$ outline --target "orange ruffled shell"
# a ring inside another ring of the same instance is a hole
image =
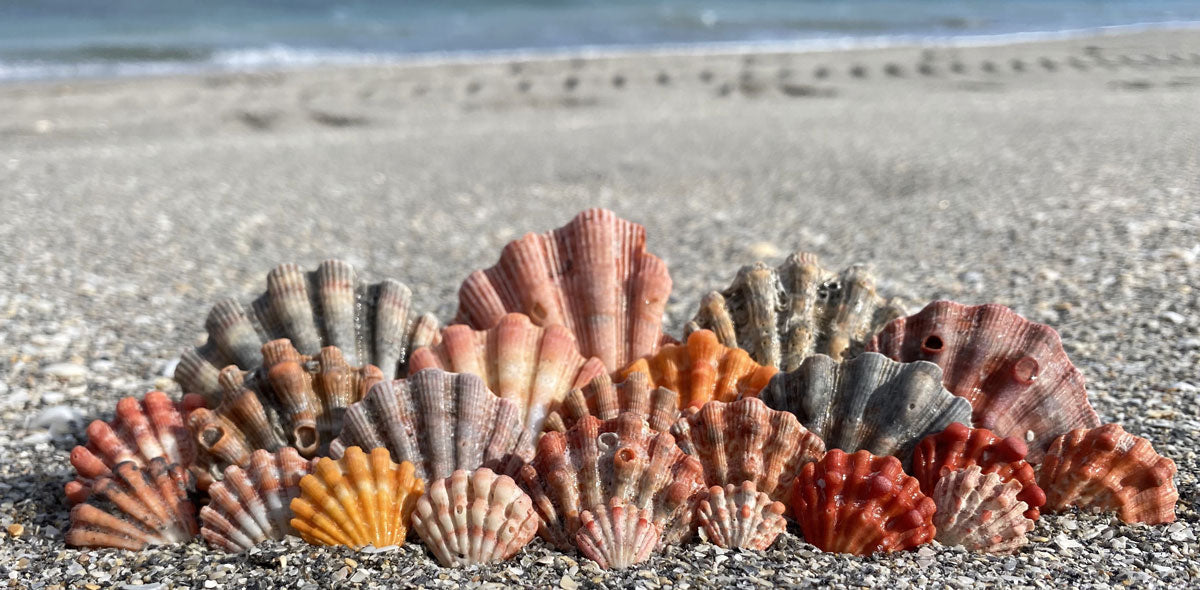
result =
[[[698,407],[710,401],[730,402],[743,397],[756,397],[778,371],[774,366],[762,366],[752,360],[746,351],[721,345],[712,331],[699,330],[689,334],[686,344],[664,346],[654,357],[639,359],[620,371],[618,378],[624,379],[634,372],[644,372],[650,376],[650,387],[664,387],[679,393],[681,405]]]
[[[1025,517],[1036,521],[1039,517],[1039,509],[1046,501],[1045,493],[1037,484],[1034,469],[1024,458],[1027,453],[1027,446],[1021,441],[1011,437],[1002,439],[986,429],[970,428],[959,423],[953,423],[940,433],[928,436],[918,444],[913,453],[912,474],[919,480],[923,493],[932,497],[938,480],[947,473],[978,465],[983,475],[995,472],[1003,482],[1015,480],[1021,487],[1016,499],[1026,503]]]

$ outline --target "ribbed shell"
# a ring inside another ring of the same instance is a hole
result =
[[[698,312],[685,329],[688,334],[700,329],[713,330],[723,345],[745,349],[756,362],[786,371],[794,370],[806,358],[815,354],[824,354],[838,360],[855,356],[861,352],[865,344],[885,323],[906,314],[900,300],[886,300],[875,292],[875,278],[867,268],[858,264],[836,273],[821,267],[815,253],[799,252],[790,255],[784,263],[773,269],[762,262],[740,269],[734,281],[726,290],[709,292],[702,300]]]
[[[582,388],[574,389],[566,395],[557,411],[551,413],[545,424],[545,430],[564,432],[586,416],[595,416],[602,420],[614,419],[622,412],[631,412],[646,418],[652,430],[666,432],[680,415],[678,394],[664,387],[650,388],[649,377],[645,372],[634,372],[625,376],[623,381],[615,384],[607,374],[599,375]]]
[[[636,360],[617,375],[623,380],[636,371],[649,374],[651,387],[665,387],[680,394],[680,405],[698,407],[709,401],[733,401],[741,397],[755,397],[777,372],[777,368],[757,365],[745,351],[720,345],[712,331],[700,330],[689,335],[686,344],[665,346],[653,357]]]
[[[150,460],[145,468],[141,468],[133,461],[125,461],[113,466],[111,474],[98,476],[94,482],[91,496],[87,502],[76,505],[70,512],[70,528],[64,537],[68,545],[79,547],[111,547],[137,551],[147,546],[187,542],[197,534],[196,509],[188,499],[187,492],[171,474],[175,466],[169,465],[161,456]]]
[[[1088,401],[1083,377],[1067,356],[1057,332],[1050,327],[1026,320],[1007,307],[995,304],[968,306],[948,301],[935,301],[915,315],[890,322],[866,348],[901,361],[928,360],[942,367],[944,384],[953,394],[966,398],[973,408],[973,424],[1003,437],[1017,437],[1029,445],[1029,461],[1036,463],[1052,439],[1074,428],[1092,428],[1099,425],[1098,417]]]
[[[1094,429],[1077,429],[1055,439],[1050,446],[1039,469],[1038,482],[1047,495],[1045,510],[1062,511],[1071,506],[1098,512],[1115,512],[1123,522],[1155,524],[1169,523],[1175,520],[1175,506],[1179,496],[1174,481],[1176,466],[1172,460],[1158,454],[1146,439],[1129,434],[1116,424],[1106,424]]]
[[[312,462],[300,456],[294,448],[286,447],[275,454],[260,449],[254,452],[246,469],[233,465],[225,468],[223,480],[212,485],[208,490],[210,503],[200,509],[201,535],[210,546],[229,552],[241,552],[269,539],[278,540],[293,532],[289,522],[291,515],[290,501],[300,494],[299,483],[302,477],[310,473]]]
[[[758,490],[752,481],[746,481],[739,485],[711,486],[699,502],[698,519],[701,527],[710,542],[721,547],[766,550],[786,528],[785,505],[781,502],[772,500],[768,494]]]
[[[424,491],[424,481],[414,476],[414,467],[410,462],[394,463],[385,448],[373,449],[369,455],[357,447],[349,447],[340,461],[322,457],[317,461],[313,473],[303,477],[300,482],[301,494],[290,503],[294,516],[290,522],[301,538],[313,545],[344,545],[359,548],[369,545],[380,547],[404,544],[417,501]]]
[[[575,536],[575,542],[581,553],[598,564],[602,569],[624,569],[646,560],[654,551],[660,538],[660,531],[653,522],[654,514],[650,508],[640,509],[619,496],[608,499],[607,509],[583,510],[580,514],[580,527]]]
[[[619,218],[613,212],[594,208],[581,213],[565,226],[541,235],[530,233],[504,247],[496,266],[470,274],[459,290],[459,306],[456,321],[482,330],[496,325],[508,311],[524,313],[540,326],[564,325],[574,334],[583,357],[599,357],[608,371],[614,371],[634,360],[654,353],[663,339],[662,326],[663,313],[672,285],[665,263],[645,250],[645,231],[642,226]]]
[[[457,470],[448,478],[434,481],[418,501],[412,516],[413,528],[442,565],[448,567],[496,563],[509,559],[531,541],[537,532],[538,522],[530,497],[508,476],[498,475],[486,467],[473,471]]]
[[[857,357],[840,363],[825,355],[810,356],[795,371],[778,375],[759,396],[769,407],[794,413],[803,425],[822,439],[827,447],[852,452],[862,449],[877,455],[894,455],[908,462],[915,444],[927,435],[941,431],[953,422],[970,423],[970,407],[965,400],[955,397],[941,386],[941,372],[937,366],[926,362],[898,363],[876,353],[865,353]]]
[[[948,473],[939,479],[932,497],[937,507],[933,521],[937,530],[936,539],[944,545],[961,545],[972,551],[981,551],[995,553],[1010,553],[1027,542],[1026,534],[1034,529],[1035,521],[1023,515],[1029,507],[1017,498],[1023,486],[1016,480],[1003,481],[997,473],[983,474],[979,466],[972,466]]]
[[[930,542],[936,533],[932,518],[936,508],[933,500],[921,493],[918,481],[904,473],[899,460],[892,456],[878,457],[864,450],[849,454],[832,448],[821,461],[805,464],[795,481],[791,505],[792,516],[800,523],[805,540],[824,551],[865,555],[909,549]]]
[[[326,260],[314,272],[306,272],[294,264],[283,264],[269,272],[266,282],[267,290],[247,308],[234,299],[223,300],[213,307],[206,321],[207,343],[197,349],[184,352],[175,372],[175,378],[185,392],[203,394],[215,405],[221,395],[218,371],[231,364],[249,372],[263,365],[262,348],[269,340],[289,338],[302,354],[315,356],[326,346],[336,346],[342,351],[348,364],[353,366],[370,364],[381,368],[388,378],[406,376],[408,355],[412,350],[436,342],[439,324],[431,314],[421,315],[412,310],[411,291],[401,283],[390,279],[377,283],[367,283],[350,264],[341,260]]]
[[[984,475],[994,473],[1003,481],[1017,481],[1019,488],[1017,499],[1028,505],[1025,516],[1033,520],[1039,519],[1039,509],[1046,501],[1045,494],[1037,484],[1033,467],[1023,459],[1027,453],[1027,446],[1018,439],[1010,437],[1002,439],[986,429],[969,428],[959,423],[952,423],[942,432],[926,437],[914,448],[911,473],[920,482],[923,493],[932,497],[937,482],[944,474],[978,465]]]
[[[521,408],[523,421],[532,438],[540,433],[548,413],[556,408],[568,391],[586,384],[594,378],[607,372],[604,365],[598,358],[585,359],[579,353],[572,334],[563,326],[536,327],[524,314],[511,313],[504,316],[497,325],[488,330],[474,331],[467,325],[454,325],[443,330],[440,344],[418,350],[413,354],[410,365],[413,372],[432,367],[458,373],[471,373],[482,377],[490,389],[502,398],[510,399]]]
[[[526,430],[521,427],[520,410],[512,401],[500,398],[488,390],[481,378],[475,375],[448,373],[439,369],[430,368],[419,371],[406,380],[386,381],[377,384],[362,401],[352,405],[346,415],[346,422],[341,434],[330,447],[331,454],[337,458],[348,446],[359,446],[365,449],[385,447],[399,460],[412,462],[416,467],[417,477],[428,480],[446,478],[458,469],[473,470],[485,466],[499,473],[514,474],[523,462],[532,456],[533,443]]]

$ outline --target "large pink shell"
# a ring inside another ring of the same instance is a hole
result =
[[[939,479],[932,496],[937,508],[933,521],[937,531],[936,539],[944,545],[961,545],[972,551],[1007,553],[1015,550],[1027,542],[1026,534],[1034,529],[1036,523],[1024,514],[1029,506],[1017,498],[1023,486],[1016,480],[1003,481],[997,473],[985,473],[976,465],[947,473]]]
[[[299,481],[310,472],[313,463],[302,457],[294,448],[286,447],[275,454],[260,449],[254,452],[246,469],[232,465],[225,469],[223,480],[212,485],[208,490],[210,503],[200,509],[201,535],[209,545],[230,552],[241,552],[269,539],[280,539],[294,531],[289,523],[291,516],[290,501],[300,494]]]
[[[457,470],[450,477],[432,482],[418,500],[412,516],[412,527],[442,565],[447,567],[495,563],[509,559],[531,541],[537,532],[538,520],[530,498],[510,477],[497,474],[485,467],[474,471]]]
[[[643,372],[634,372],[627,375],[624,381],[615,384],[608,374],[599,375],[582,388],[573,389],[563,400],[558,410],[550,414],[545,423],[545,430],[564,432],[586,416],[595,416],[602,420],[614,419],[622,412],[631,412],[646,418],[651,428],[659,432],[667,431],[680,415],[679,396],[675,391],[662,387],[651,389],[649,375]]]
[[[472,273],[459,289],[459,307],[456,320],[482,330],[496,325],[507,312],[525,313],[539,326],[564,325],[574,334],[584,357],[598,356],[610,373],[635,360],[655,353],[663,338],[662,325],[663,313],[672,285],[665,263],[645,250],[645,231],[642,226],[619,218],[614,212],[592,208],[579,214],[565,226],[541,235],[531,233],[505,246],[495,267]]]
[[[71,525],[65,536],[67,545],[82,547],[111,547],[132,550],[139,550],[149,545],[171,544],[189,541],[197,534],[196,509],[188,499],[187,492],[171,474],[174,468],[159,456],[149,461],[145,468],[141,468],[133,461],[125,461],[113,467],[110,474],[99,476],[94,482],[92,495],[87,502],[76,505],[70,512]],[[100,507],[101,500],[107,501],[108,507]]]

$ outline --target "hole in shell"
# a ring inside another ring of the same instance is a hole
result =
[[[837,279],[832,279],[818,286],[817,294],[819,299],[827,302],[836,298],[842,287],[840,283]]]
[[[615,447],[619,441],[619,436],[614,432],[607,432],[599,435],[598,440],[598,445],[601,451],[607,451],[607,450]]]
[[[295,438],[297,447],[302,453],[306,451],[310,452],[314,451],[318,443],[318,436],[317,429],[313,426],[304,425],[296,427],[293,433]]]
[[[932,334],[927,337],[922,344],[922,351],[928,354],[940,352],[944,346],[943,340],[937,334]]]
[[[455,514],[462,516],[465,512],[466,507],[462,505],[456,505],[454,508]]]
[[[221,439],[224,438],[224,429],[218,426],[213,426],[202,430],[199,437],[200,444],[206,449],[211,449],[218,444]]]
[[[1013,364],[1012,372],[1014,377],[1019,383],[1027,385],[1032,383],[1037,379],[1040,367],[1038,363],[1033,357],[1023,357]]]
[[[615,456],[615,461],[622,463],[626,463],[634,461],[637,459],[637,453],[632,449],[627,447],[618,450]]]

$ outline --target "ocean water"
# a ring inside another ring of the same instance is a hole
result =
[[[869,43],[962,42],[1086,33],[1102,29],[1200,26],[1200,0],[706,0],[464,0],[380,2],[317,0],[263,0],[235,2],[231,0],[1,0],[0,5],[0,80],[167,74],[189,72],[245,70],[316,64],[363,64],[480,53],[517,53],[727,44],[775,44],[814,49]]]

